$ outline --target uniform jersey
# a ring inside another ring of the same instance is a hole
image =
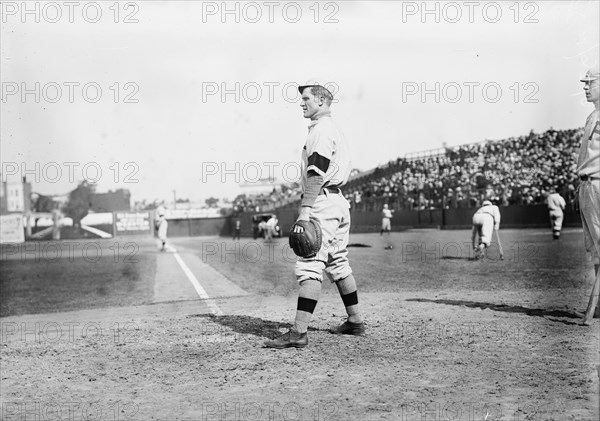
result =
[[[474,216],[483,215],[490,215],[493,219],[494,225],[494,229],[498,230],[499,228],[501,216],[500,217],[500,212],[498,206],[494,205],[486,205],[488,206],[483,206],[477,210]]]
[[[566,203],[562,196],[559,196],[561,195],[557,193],[553,193],[548,196],[547,201],[548,209],[551,211],[556,211],[560,210],[561,211],[566,207]]]
[[[313,171],[324,178],[324,186],[331,186],[340,187],[347,182],[350,172],[350,159],[347,145],[343,136],[334,123],[330,114],[325,114],[310,124],[308,136],[302,152],[301,170],[302,168],[302,190],[305,191],[308,171]]]
[[[579,176],[586,175],[592,177],[600,177],[600,111],[596,110],[587,117],[578,160],[577,171]]]
[[[382,214],[383,212],[383,217],[386,218],[392,218],[392,214],[391,210],[387,209],[383,209]]]

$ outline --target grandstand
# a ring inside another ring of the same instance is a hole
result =
[[[542,204],[550,187],[556,186],[570,207],[574,206],[575,194],[578,182],[574,169],[583,129],[558,130],[550,129],[543,133],[537,134],[532,131],[527,135],[495,141],[487,141],[408,154],[404,157],[367,171],[351,176],[344,189],[344,193],[354,209],[365,211],[380,210],[385,202],[396,209],[413,210],[425,210],[478,207],[485,200],[492,200],[500,206]],[[276,192],[250,197],[237,197],[235,204],[239,210],[249,210],[255,208],[264,211],[297,206],[299,199],[298,186],[287,186]]]

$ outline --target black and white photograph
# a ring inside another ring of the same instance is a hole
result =
[[[1,0],[0,9],[0,420],[5,421],[433,421],[599,421],[600,409],[600,0],[387,1]]]

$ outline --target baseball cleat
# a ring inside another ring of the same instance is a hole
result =
[[[361,336],[365,335],[365,327],[363,322],[359,323],[354,323],[347,321],[339,326],[329,329],[330,332],[334,334],[345,334],[357,336]]]
[[[267,348],[271,348],[280,349],[292,347],[299,348],[305,348],[308,344],[308,339],[307,332],[301,333],[298,332],[292,328],[287,332],[280,336],[272,340],[265,341],[263,346]]]

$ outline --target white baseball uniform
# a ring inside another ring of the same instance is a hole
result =
[[[563,197],[559,194],[555,192],[555,193],[550,194],[546,200],[550,216],[553,231],[555,235],[560,232],[562,227],[564,216],[563,211],[566,207],[566,203]]]
[[[272,217],[266,222],[265,227],[265,238],[268,239],[272,239],[276,234],[276,227],[278,220],[274,217]]]
[[[591,255],[595,263],[600,263],[600,150],[600,110],[595,110],[587,118],[578,161],[577,171],[579,176],[585,178],[581,183],[579,187],[579,203],[584,232],[584,241],[586,249]]]
[[[479,243],[485,245],[486,247],[490,245],[492,239],[493,229],[499,229],[500,223],[500,212],[498,206],[494,205],[485,205],[477,210],[472,219],[473,226],[477,229],[477,233],[479,237]]]
[[[309,133],[302,154],[301,166],[302,170],[302,186],[303,192],[306,187],[308,171],[313,171],[322,176],[324,180],[324,186],[317,198],[310,212],[310,217],[316,219],[320,224],[322,232],[322,247],[314,258],[300,258],[296,263],[295,274],[299,282],[309,279],[316,279],[322,282],[324,269],[332,282],[344,279],[352,273],[347,256],[347,247],[349,238],[350,220],[349,203],[342,194],[340,187],[347,182],[351,168],[348,148],[345,139],[332,120],[330,113],[323,115],[309,125]]]
[[[383,216],[382,219],[382,223],[381,230],[384,231],[391,231],[391,223],[392,213],[390,209],[386,208],[384,208],[382,212]]]

